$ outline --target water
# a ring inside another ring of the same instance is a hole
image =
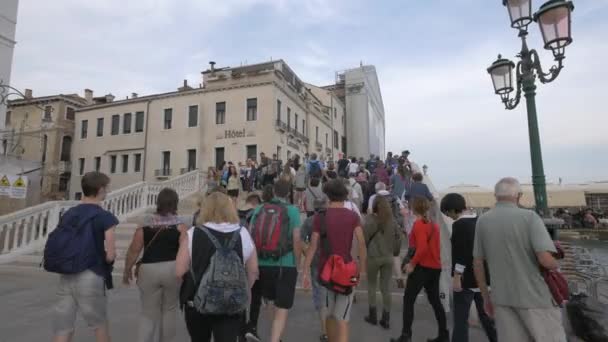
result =
[[[596,260],[598,264],[603,265],[608,272],[608,241],[590,240],[585,240],[573,239],[571,240],[564,240],[575,246],[587,248]]]

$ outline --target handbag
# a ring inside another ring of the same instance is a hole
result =
[[[552,296],[554,300],[558,306],[562,307],[564,303],[568,301],[570,297],[570,293],[568,283],[566,279],[562,273],[557,270],[550,270],[541,268],[541,273],[545,282],[547,285]],[[564,252],[559,242],[555,241],[554,243],[557,252],[553,255],[558,259],[563,259],[565,256]]]

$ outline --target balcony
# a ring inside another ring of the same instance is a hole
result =
[[[296,131],[295,133],[296,139],[297,139],[301,142],[307,145],[308,145],[309,141],[309,140],[305,135],[301,133]]]
[[[330,155],[332,154],[332,150],[330,148],[326,147],[325,150],[326,154]]]
[[[71,171],[71,162],[69,161],[60,161],[58,164],[57,171],[60,173],[70,173]]]
[[[172,174],[172,169],[166,168],[162,168],[164,169],[156,169],[154,173],[156,178],[169,178]]]
[[[287,123],[284,122],[280,120],[276,120],[276,128],[280,131],[284,132],[288,132],[289,131],[289,127],[288,127]]]
[[[319,142],[318,141],[315,143],[316,149],[318,152],[321,152],[323,148],[323,145]]]

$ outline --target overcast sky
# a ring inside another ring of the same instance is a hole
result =
[[[486,69],[500,53],[513,60],[520,47],[516,31],[510,28],[507,13],[500,0],[397,0],[393,1],[341,0],[78,0],[20,0],[12,83],[20,88],[32,88],[35,95],[82,92],[85,87],[93,89],[96,95],[111,93],[122,99],[133,91],[143,95],[177,89],[184,78],[197,85],[201,82],[200,74],[212,59],[220,66],[233,66],[283,58],[305,82],[323,85],[333,83],[335,71],[358,66],[360,62],[377,66],[386,112],[387,148],[396,152],[408,148],[419,165],[427,164],[434,183],[440,188],[461,183],[491,185],[500,177],[510,175],[529,183],[531,175],[525,106],[506,112],[494,92]],[[608,113],[606,101],[608,92],[608,42],[608,0],[574,0],[573,43],[566,51],[565,69],[555,83],[539,86],[537,100],[546,174],[549,181],[581,182],[591,180],[608,180]],[[529,44],[542,50],[541,33],[535,25],[530,27]],[[541,57],[546,69],[552,62],[552,55],[543,51]],[[533,0],[534,8],[538,8],[543,1]]]

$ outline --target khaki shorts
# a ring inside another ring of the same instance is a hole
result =
[[[528,341],[532,342],[536,341],[549,342],[567,342],[563,325],[561,312],[559,308],[541,309],[522,309],[497,305],[495,308],[495,322],[499,341],[513,341],[524,342]]]
[[[353,305],[354,292],[349,295],[345,295],[339,294],[329,290],[326,290],[325,303],[326,308],[328,317],[331,317],[339,321],[349,321],[350,317],[351,310]]]
[[[105,325],[107,321],[107,298],[105,292],[105,283],[103,278],[90,270],[88,270],[77,274],[65,275],[60,275],[59,286],[57,293],[58,302],[55,306],[53,316],[53,330],[56,335],[66,335],[74,331],[74,327],[77,313],[79,311],[89,326],[93,328],[97,328]]]

